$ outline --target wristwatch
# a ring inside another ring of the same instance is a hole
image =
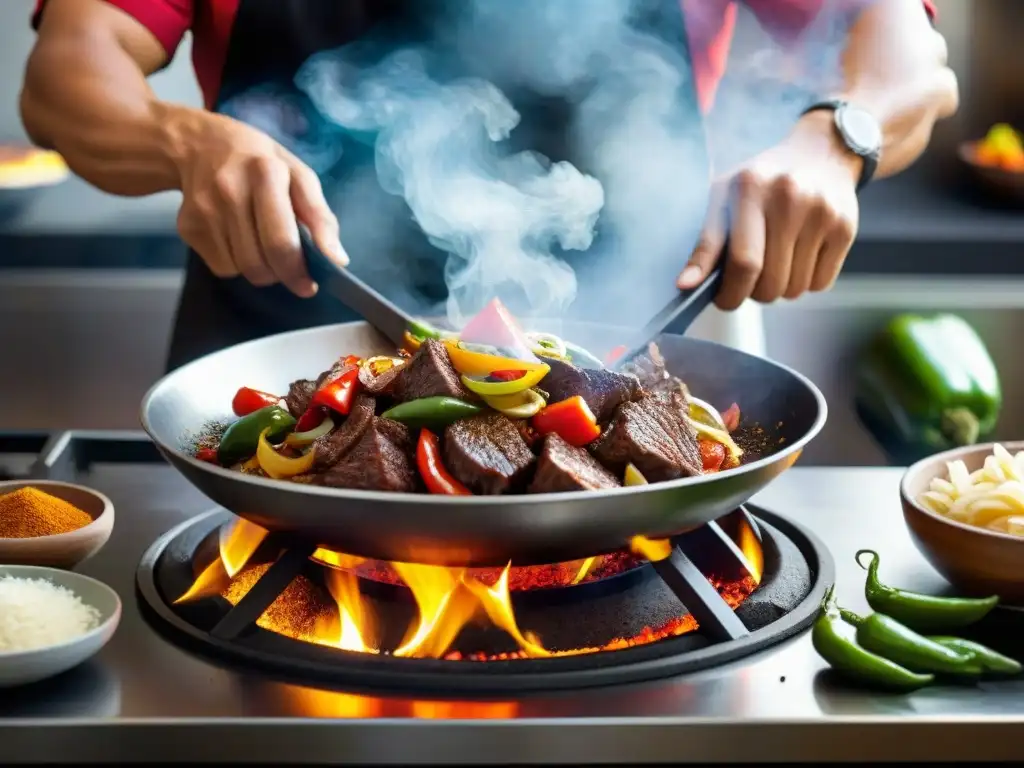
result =
[[[834,111],[834,123],[837,133],[848,149],[863,160],[862,172],[857,185],[858,191],[868,184],[876,172],[880,159],[883,141],[883,133],[879,121],[868,111],[841,99],[833,99],[816,102],[804,110],[803,115],[816,111],[829,110]]]

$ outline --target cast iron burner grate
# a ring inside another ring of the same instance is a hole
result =
[[[813,621],[825,589],[833,581],[834,565],[825,547],[805,528],[767,511],[749,506],[674,540],[673,556],[657,563],[646,563],[609,578],[572,586],[512,593],[512,604],[521,629],[536,632],[548,649],[603,648],[615,638],[630,637],[690,613],[700,626],[694,631],[624,648],[548,658],[493,658],[516,648],[501,629],[466,627],[453,646],[464,658],[408,658],[348,651],[297,639],[257,626],[257,621],[283,593],[300,583],[317,585],[333,607],[323,579],[327,567],[310,558],[316,547],[271,533],[250,560],[266,566],[242,598],[231,603],[220,595],[177,604],[173,601],[188,591],[199,573],[217,556],[221,529],[236,518],[221,508],[184,522],[160,538],[146,552],[137,571],[137,589],[145,617],[160,632],[195,651],[296,681],[380,690],[490,694],[572,689],[652,680],[717,666],[769,647],[803,630]],[[407,589],[361,577],[361,593],[384,629],[381,647],[394,648],[416,617],[416,607]],[[764,573],[758,586],[734,611],[705,574],[732,577],[746,571],[746,563],[734,541],[739,527],[747,525],[760,538]],[[484,647],[487,661],[470,660],[469,655]]]

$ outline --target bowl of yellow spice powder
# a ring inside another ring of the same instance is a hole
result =
[[[55,481],[0,481],[0,564],[31,565],[70,569],[93,555],[102,548],[111,535],[114,519],[113,505],[106,496],[83,486]]]

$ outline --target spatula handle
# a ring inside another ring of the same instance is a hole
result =
[[[413,318],[357,277],[351,271],[341,268],[318,248],[305,228],[300,228],[300,239],[310,277],[319,284],[319,288],[360,315],[371,325],[397,346],[401,346],[405,331],[412,326]]]

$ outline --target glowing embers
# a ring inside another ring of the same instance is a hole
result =
[[[538,631],[520,611],[517,601],[549,595],[586,603],[604,585],[648,570],[639,558],[624,552],[554,565],[496,569],[457,569],[402,563],[383,563],[317,549],[304,573],[297,575],[256,620],[258,627],[296,640],[368,654],[387,654],[395,657],[461,659],[482,661],[569,656],[629,648],[697,630],[698,622],[677,603],[674,611],[661,600],[646,622],[617,634],[614,615],[603,623],[613,625],[600,642],[593,642],[594,632],[572,632],[572,627]],[[277,553],[263,553],[265,561],[238,565],[253,556],[266,536],[262,529],[238,519],[221,530],[218,559],[202,569],[196,583],[182,596],[192,600],[218,593],[232,605],[236,606],[266,573]],[[736,608],[757,588],[763,568],[763,555],[757,535],[744,519],[739,521],[733,545],[747,565],[746,572],[707,577],[727,605]],[[672,553],[672,545],[637,538],[631,547],[639,555],[661,559]],[[388,587],[392,600],[369,599],[361,587]],[[415,608],[404,613],[387,610],[389,603],[409,603],[410,595]],[[495,643],[495,632],[503,639]]]

